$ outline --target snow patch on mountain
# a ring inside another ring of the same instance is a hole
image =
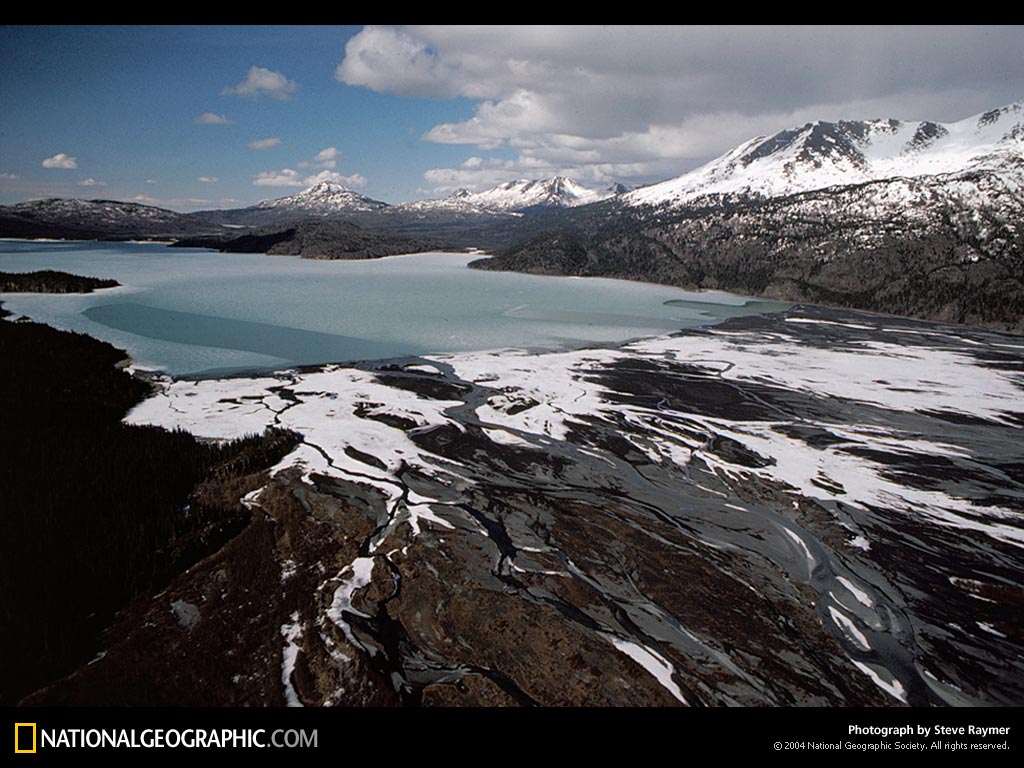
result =
[[[680,205],[709,194],[736,194],[771,197],[783,196],[841,185],[860,184],[879,180],[989,171],[1021,174],[1024,157],[1024,101],[948,124],[886,120],[815,122],[767,136],[759,136],[744,143],[698,169],[670,180],[627,193],[621,198],[627,205]]]
[[[463,188],[442,199],[420,201],[393,206],[392,209],[417,213],[448,212],[471,214],[517,213],[533,207],[569,208],[600,201],[616,194],[615,190],[596,191],[583,186],[574,180],[563,176],[557,176],[549,179],[535,180],[521,179],[507,182],[481,192],[471,192]]]
[[[322,181],[304,191],[288,197],[261,201],[252,210],[280,213],[298,214],[315,217],[330,217],[345,213],[378,211],[387,207],[386,203],[368,197],[354,191],[336,182]]]

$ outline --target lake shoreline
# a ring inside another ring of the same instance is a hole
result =
[[[466,268],[476,253],[431,253],[358,261],[284,260],[268,255],[219,254],[149,245],[89,244],[77,251],[74,244],[49,244],[39,252],[33,243],[13,244],[0,249],[0,269],[27,270],[58,264],[62,270],[113,278],[124,285],[103,297],[10,297],[8,309],[57,327],[85,332],[129,350],[137,366],[176,375],[202,375],[273,370],[319,363],[397,358],[412,355],[506,348],[545,350],[612,344],[714,322],[720,318],[786,306],[720,293],[694,293],[675,288],[622,280],[562,278],[483,272]]]

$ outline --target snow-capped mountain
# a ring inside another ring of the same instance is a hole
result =
[[[264,200],[252,206],[238,209],[200,211],[191,215],[204,220],[235,226],[267,226],[305,219],[346,219],[371,215],[389,208],[388,204],[368,197],[336,182],[322,181],[296,194],[281,198]]]
[[[844,185],[899,178],[907,178],[992,170],[1020,174],[1024,145],[1024,101],[951,123],[905,122],[896,119],[834,122],[817,121],[768,136],[757,136],[693,172],[625,194],[621,200],[630,205],[683,205],[707,194],[735,194],[774,197]]]
[[[322,181],[297,194],[281,198],[261,201],[254,208],[261,211],[276,212],[283,212],[311,217],[330,218],[349,213],[364,213],[380,210],[387,207],[387,203],[372,199],[335,182]]]
[[[560,175],[550,179],[540,180],[515,180],[481,192],[463,194],[461,200],[484,208],[515,211],[537,206],[552,207],[574,207],[598,201],[610,195],[586,188],[572,179]]]
[[[442,199],[420,201],[393,206],[394,212],[403,212],[424,214],[433,213],[471,214],[500,214],[517,213],[532,208],[564,208],[575,207],[605,199],[616,193],[612,190],[601,192],[590,189],[567,177],[557,176],[549,179],[535,180],[520,179],[508,182],[480,192],[471,192],[463,188]]]

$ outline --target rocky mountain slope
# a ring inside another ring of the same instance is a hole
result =
[[[156,207],[130,202],[49,198],[0,207],[0,237],[116,240],[136,238],[171,239],[220,231],[219,227],[191,216]]]
[[[748,142],[693,173],[560,216],[553,229],[474,267],[543,273],[610,276],[653,281],[689,287],[726,289],[749,295],[813,302],[1022,331],[1024,318],[1024,106],[1016,104],[946,126],[935,123],[906,124],[895,121],[814,124]]]
[[[986,171],[1018,173],[1024,142],[1024,101],[949,124],[879,120],[827,122],[819,121],[768,136],[755,137],[700,168],[676,178],[628,193],[622,200],[632,206],[685,205],[709,194],[741,194],[751,196],[778,197],[819,189],[890,179],[930,177],[973,171]]]

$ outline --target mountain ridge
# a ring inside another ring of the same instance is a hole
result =
[[[476,268],[548,274],[613,277],[664,283],[692,289],[722,289],[746,295],[896,314],[1024,333],[1024,104],[1019,102],[951,124],[880,121],[817,122],[747,141],[695,171],[599,204],[569,211],[547,232],[470,265]]]
[[[816,121],[749,140],[692,172],[624,194],[622,201],[630,206],[685,205],[706,194],[731,193],[771,197],[839,185],[902,177],[918,177],[990,168],[997,170],[1024,151],[1024,102],[1018,102],[947,124],[930,121],[906,122],[893,119]]]
[[[86,200],[70,198],[45,198],[0,207],[0,236],[28,238],[103,239],[130,239],[134,238],[169,239],[215,233],[220,227],[185,214],[133,201],[128,202],[102,199]]]

